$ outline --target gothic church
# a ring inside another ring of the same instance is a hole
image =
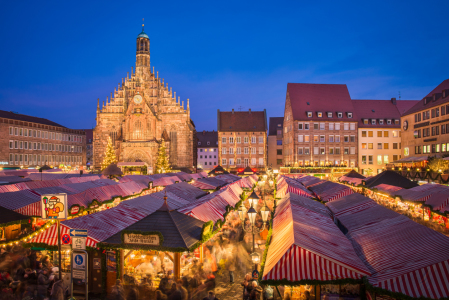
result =
[[[189,99],[184,109],[184,102],[176,98],[176,93],[164,83],[164,79],[159,78],[158,73],[151,72],[150,65],[150,41],[142,26],[142,32],[137,36],[136,65],[135,70],[131,69],[131,77],[129,73],[122,81],[102,106],[98,99],[97,108],[96,126],[94,130],[94,169],[100,169],[109,136],[115,145],[118,162],[134,162],[139,161],[146,162],[150,168],[154,168],[160,143],[164,140],[172,167],[176,169],[185,168],[192,168],[195,162],[193,158],[195,130],[194,124],[190,118]]]

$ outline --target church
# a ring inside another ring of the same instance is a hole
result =
[[[154,170],[159,147],[164,140],[172,169],[179,169],[192,168],[196,163],[194,155],[196,132],[194,124],[190,117],[189,98],[184,108],[184,101],[176,98],[176,93],[158,76],[158,72],[151,71],[150,62],[150,41],[142,26],[142,32],[137,36],[136,47],[136,67],[131,69],[131,73],[126,75],[114,90],[109,99],[100,106],[100,99],[97,103],[96,125],[93,136],[93,144],[94,154],[93,163],[95,169],[100,169],[109,137],[111,138],[116,150],[116,154],[119,162],[143,162],[147,165],[149,170]]]

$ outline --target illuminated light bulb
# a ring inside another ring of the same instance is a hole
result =
[[[135,257],[135,254],[132,254],[130,255],[132,259],[133,258]]]

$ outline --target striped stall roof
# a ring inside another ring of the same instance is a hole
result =
[[[403,294],[415,298],[424,297],[434,299],[449,297],[449,237],[417,223],[404,216],[384,207],[361,195],[356,197],[354,194],[326,204],[341,224],[345,226],[348,231],[347,236],[352,242],[358,255],[373,274],[367,278],[372,285],[389,291]]]
[[[385,184],[381,184],[374,187],[373,188],[373,189],[377,189],[377,191],[388,195],[393,195],[398,191],[402,189],[403,188],[391,185]]]
[[[312,198],[313,197],[311,192],[304,187],[303,185],[293,178],[287,177],[281,177],[277,186],[277,192],[276,197],[279,198],[285,197],[284,196],[289,193],[292,193],[306,197]]]
[[[194,186],[204,190],[214,190],[227,184],[227,182],[216,178],[214,177],[210,177],[208,178],[203,178],[195,180],[191,183]]]
[[[423,184],[425,185],[415,187],[408,189],[403,189],[393,193],[395,197],[400,197],[403,201],[414,202],[426,202],[431,196],[433,194],[441,192],[449,192],[449,188],[445,186],[437,184]]]
[[[221,175],[217,175],[214,177],[220,180],[226,181],[227,183],[231,183],[237,181],[241,179],[242,178],[238,176],[233,174],[219,174]]]
[[[286,280],[292,282],[306,282],[311,280],[322,281],[330,281],[350,279],[359,279],[370,274],[367,268],[357,256],[351,243],[337,227],[323,205],[310,199],[293,194],[288,194],[279,201],[273,224],[273,233],[271,242],[268,252],[262,280]]]
[[[174,184],[166,187],[165,190],[174,194],[181,198],[191,202],[191,201],[195,201],[195,200],[208,194],[208,193],[204,191],[185,182],[179,182],[181,183]]]
[[[326,202],[333,201],[341,197],[349,195],[355,193],[350,187],[340,184],[328,181],[323,181],[325,182],[307,187],[316,195],[319,200]]]

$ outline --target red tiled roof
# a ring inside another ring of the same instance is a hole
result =
[[[66,127],[54,122],[47,119],[31,116],[16,113],[8,111],[0,110],[0,117],[3,118],[17,120],[21,121],[37,123],[47,125],[58,127],[66,128]]]
[[[201,132],[197,132],[197,138],[199,143],[202,143],[197,145],[199,146],[197,147],[204,148],[214,148],[218,147],[218,132],[212,131],[203,131]],[[209,145],[206,143],[209,142]]]
[[[407,111],[402,115],[407,115],[415,113],[423,110],[442,105],[442,104],[449,103],[449,79],[446,79],[435,88],[425,97]],[[426,104],[424,104],[426,98],[429,97],[433,97],[434,93],[435,94],[439,95],[439,98],[435,101],[431,100]],[[442,98],[442,97],[441,93],[444,91],[442,90],[446,90],[446,97]]]
[[[345,84],[317,84],[295,83],[288,83],[287,88],[287,94],[290,98],[293,116],[293,120],[323,120],[356,121],[357,119],[347,87]],[[336,112],[343,112],[343,118],[337,118]],[[317,112],[323,112],[323,118],[317,118]],[[352,112],[354,117],[348,118],[346,112]],[[313,112],[313,117],[309,118],[307,116],[307,112]],[[327,112],[332,112],[332,118],[327,118]]]
[[[358,118],[358,127],[364,128],[369,128],[373,127],[378,128],[400,128],[400,124],[395,125],[393,120],[400,120],[401,116],[396,106],[389,100],[352,100],[353,106],[355,110],[356,114]],[[386,119],[392,119],[392,125],[387,125]],[[371,125],[371,119],[376,119],[376,124],[377,125]],[[369,119],[369,124],[363,124],[363,119]],[[380,119],[384,119],[384,124],[380,125],[378,121]],[[397,103],[404,100],[397,100]]]
[[[396,106],[401,116],[405,113],[411,108],[419,102],[419,100],[397,100],[396,102]]]
[[[279,128],[282,132],[283,126],[284,117],[270,117],[269,120],[269,131],[268,135],[277,135],[277,131]],[[277,125],[281,124],[280,125],[280,126]]]
[[[222,112],[218,110],[218,116],[217,125],[218,131],[237,132],[237,131],[244,132],[267,132],[267,126],[266,111],[242,111]]]

